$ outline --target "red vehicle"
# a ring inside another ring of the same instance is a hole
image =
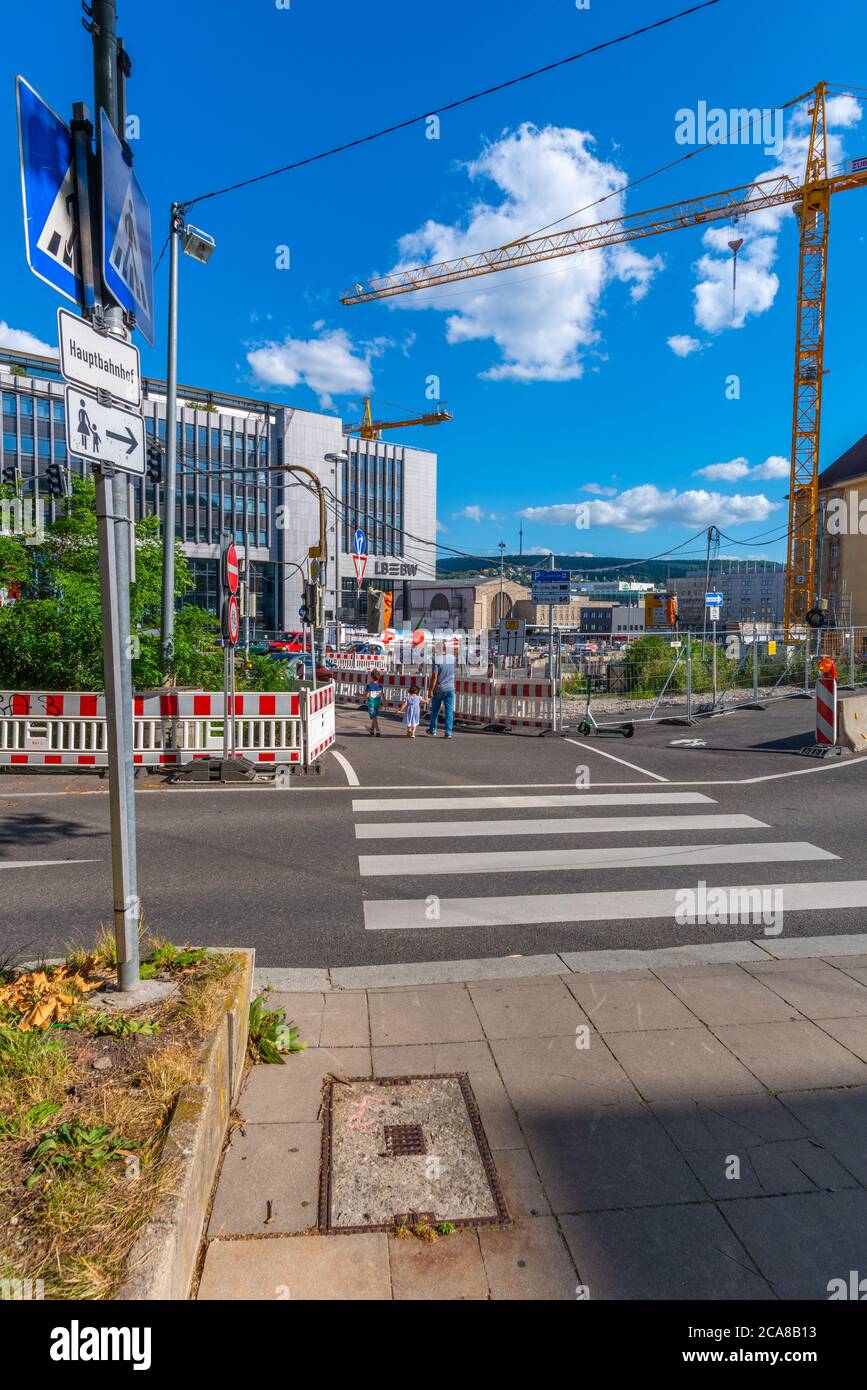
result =
[[[299,653],[310,650],[310,642],[301,631],[285,631],[280,633],[268,643],[270,651],[286,653]]]

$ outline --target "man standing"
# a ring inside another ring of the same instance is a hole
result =
[[[437,735],[440,708],[444,707],[445,738],[450,738],[452,733],[455,695],[455,667],[454,658],[442,655],[434,663],[429,685],[430,708],[429,733],[432,737]]]

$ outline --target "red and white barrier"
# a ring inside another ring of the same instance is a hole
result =
[[[0,766],[107,766],[106,716],[104,695],[61,692],[0,692]],[[236,694],[230,713],[234,723],[234,755],[254,763],[311,765],[334,741],[334,686],[329,684],[316,691]],[[163,691],[133,696],[133,764],[142,766],[173,767],[222,755],[225,717],[224,693]]]
[[[461,722],[482,725],[497,723],[542,732],[556,727],[555,722],[557,694],[555,681],[546,679],[532,680],[480,676],[476,678],[456,678],[455,718]],[[386,705],[399,704],[412,682],[426,694],[428,682],[419,680],[411,675],[387,673],[382,677],[383,701]],[[335,674],[336,694],[341,699],[361,699],[370,675],[365,671],[346,671]]]
[[[329,748],[333,745],[335,738],[335,685],[330,683],[315,690],[306,689],[303,693],[305,709],[305,766],[309,766]]]
[[[817,679],[816,688],[816,743],[820,745],[835,745],[837,741],[837,684],[836,677],[829,674],[820,674]]]

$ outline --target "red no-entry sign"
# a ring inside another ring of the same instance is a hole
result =
[[[222,633],[225,640],[233,646],[237,644],[240,626],[239,606],[237,599],[234,594],[230,594],[224,602],[222,614]]]
[[[239,587],[239,563],[237,551],[234,544],[230,543],[224,552],[223,567],[223,582],[230,595],[235,595]]]

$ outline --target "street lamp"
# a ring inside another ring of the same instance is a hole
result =
[[[184,206],[173,202],[170,212],[170,258],[167,357],[166,428],[166,464],[164,480],[165,491],[163,529],[161,660],[164,677],[171,673],[174,663],[174,654],[175,504],[175,487],[177,467],[177,348],[178,320],[178,245],[180,241],[184,253],[203,264],[209,261],[216,244],[210,235],[184,223]]]

